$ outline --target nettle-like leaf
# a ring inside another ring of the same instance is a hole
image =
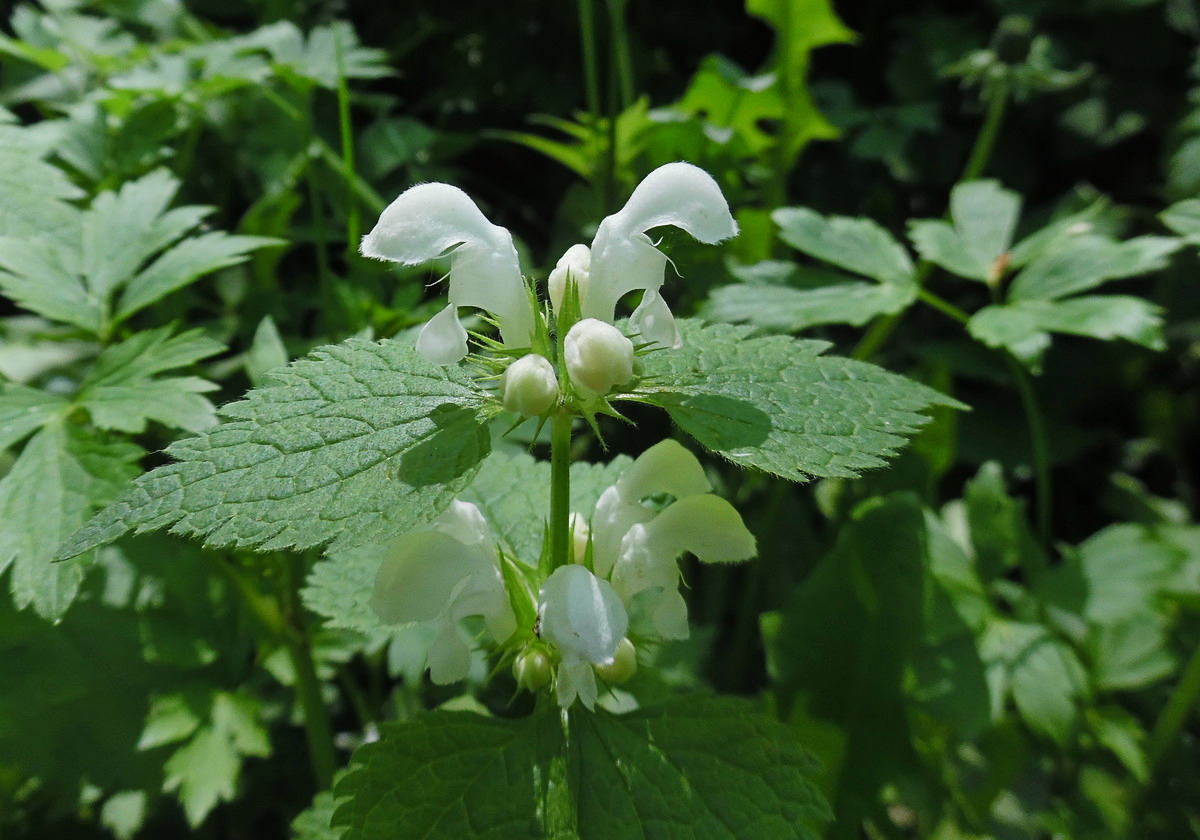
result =
[[[704,325],[687,319],[679,324],[684,346],[677,351],[652,353],[644,358],[644,378],[636,397],[666,409],[675,422],[705,447],[742,466],[759,469],[791,480],[804,481],[814,477],[856,477],[860,471],[882,466],[928,418],[918,412],[936,405],[964,408],[961,403],[920,384],[867,363],[819,355],[830,346],[826,342],[797,340],[781,336],[753,337],[751,328],[727,325]]]
[[[538,564],[546,527],[545,514],[550,499],[550,464],[521,451],[511,453],[498,452],[488,457],[471,483],[459,494],[459,498],[477,505],[486,519],[494,537],[508,556],[531,567]],[[326,618],[329,625],[371,634],[386,627],[369,605],[378,571],[390,548],[389,542],[379,541],[340,552],[332,552],[314,565],[302,595],[306,606]],[[621,456],[604,465],[581,462],[571,465],[571,510],[590,515],[601,493],[616,481],[631,459]]]
[[[170,526],[173,532],[202,536],[209,545],[237,545],[269,550],[331,543],[334,551],[394,536],[436,516],[469,481],[491,448],[486,424],[489,405],[464,372],[430,364],[408,344],[387,340],[375,343],[356,339],[320,350],[272,374],[273,384],[249,392],[245,400],[225,406],[220,413],[230,420],[199,436],[176,442],[166,450],[176,461],[143,475],[124,497],[102,511],[60,550],[64,558],[116,539],[129,530],[140,532]]]
[[[765,328],[794,332],[819,324],[844,323],[860,326],[878,315],[899,313],[916,299],[917,289],[913,265],[906,249],[885,230],[868,219],[832,216],[825,217],[805,208],[780,208],[771,214],[780,231],[780,238],[798,251],[875,282],[866,282],[838,272],[791,270],[786,279],[804,281],[804,286],[750,283],[723,286],[713,291],[705,313],[716,320],[751,323]]]
[[[390,836],[482,840],[519,837],[591,840],[645,836],[648,830],[664,837],[736,838],[755,837],[814,839],[830,813],[813,782],[817,766],[784,725],[759,713],[741,700],[692,697],[622,716],[571,711],[565,727],[557,709],[547,707],[521,720],[500,720],[462,712],[434,712],[410,723],[384,724],[379,742],[361,747],[334,794],[345,799],[332,816],[334,827],[346,827],[345,840]]]
[[[252,250],[282,243],[278,240],[213,232],[186,237],[212,210],[192,205],[168,210],[180,183],[166,170],[156,170],[114,192],[101,192],[87,210],[73,210],[76,223],[28,236],[0,235],[0,290],[26,309],[104,337],[132,314],[196,280],[200,276],[244,261]]]
[[[45,424],[24,447],[9,471],[0,481],[0,574],[11,564],[13,568],[10,582],[14,603],[21,609],[31,604],[40,615],[52,619],[60,618],[77,595],[85,568],[93,560],[90,552],[66,562],[53,562],[55,551],[62,541],[84,523],[91,511],[113,499],[138,472],[137,462],[144,450],[128,442],[107,442],[57,416]]]

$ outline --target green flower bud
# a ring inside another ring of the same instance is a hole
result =
[[[546,652],[539,648],[529,648],[517,657],[513,665],[513,673],[519,687],[528,691],[535,693],[548,684],[552,676],[552,665]]]
[[[615,386],[624,385],[633,379],[634,348],[631,341],[612,325],[589,317],[575,324],[565,338],[564,347],[566,366],[572,385],[585,396],[608,394]]]
[[[618,684],[628,681],[636,672],[637,668],[636,649],[628,637],[622,637],[610,662],[593,666],[595,673],[604,681],[611,684]]]
[[[554,368],[548,360],[538,354],[529,354],[510,364],[501,378],[501,389],[503,406],[506,410],[518,413],[525,417],[541,415],[554,406],[559,396],[558,384]]]

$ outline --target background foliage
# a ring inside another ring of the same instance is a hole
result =
[[[740,325],[721,335],[797,335],[832,345],[825,376],[854,378],[854,360],[904,373],[971,407],[943,410],[889,466],[825,450],[810,428],[795,444],[820,481],[793,484],[711,459],[713,481],[738,506],[759,541],[759,559],[743,568],[684,566],[693,634],[627,687],[630,705],[669,700],[715,737],[763,745],[773,734],[738,713],[766,709],[816,756],[824,770],[812,777],[834,812],[827,837],[1164,837],[1200,836],[1200,530],[1196,527],[1200,298],[1200,11],[1191,0],[992,0],[901,4],[771,0],[712,3],[326,3],[315,0],[76,2],[11,5],[0,37],[0,836],[53,837],[334,837],[332,794],[314,797],[353,749],[389,730],[414,740],[366,746],[354,762],[406,774],[415,754],[457,766],[484,740],[546,728],[545,715],[512,700],[512,683],[438,688],[423,680],[413,638],[380,630],[369,613],[353,554],[278,551],[330,538],[296,533],[257,554],[164,533],[122,539],[67,561],[52,560],[67,537],[251,386],[280,385],[267,371],[347,337],[392,338],[438,308],[434,273],[364,262],[358,239],[390,198],[419,181],[444,180],[466,188],[496,223],[510,227],[541,279],[652,167],[685,158],[714,174],[743,234],[720,250],[668,234],[663,246],[688,273],[665,288],[675,312]],[[468,493],[512,545],[537,545],[516,520],[536,500],[506,496],[495,470],[547,480],[513,437],[476,441],[497,450]],[[780,801],[737,768],[680,766],[716,812],[733,789],[799,822],[812,801]],[[675,721],[614,717],[576,735],[636,751],[639,726],[686,753],[690,731]],[[637,427],[604,427],[610,454],[636,454],[672,429],[663,412],[633,406]],[[816,385],[771,364],[771,338],[738,357],[748,387],[801,389]],[[287,425],[286,401],[235,403],[234,417]],[[855,422],[886,399],[885,384],[863,379]],[[682,429],[702,437],[676,395],[658,395]],[[443,705],[459,711],[424,730],[403,724]],[[240,519],[216,543],[264,542]],[[693,812],[667,807],[662,823],[686,834]],[[646,799],[588,804],[647,815]],[[377,811],[381,832],[421,814]],[[791,836],[791,821],[763,824],[755,836]],[[335,789],[340,796],[367,796],[354,773]],[[299,399],[302,364],[280,388]],[[487,788],[482,801],[504,805],[511,792]],[[786,766],[809,768],[807,755],[787,755]]]

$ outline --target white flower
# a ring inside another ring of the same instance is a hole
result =
[[[467,335],[457,316],[457,307],[470,306],[487,310],[497,317],[504,342],[511,347],[529,347],[534,328],[533,315],[522,279],[517,254],[508,230],[490,223],[464,191],[442,182],[414,186],[400,195],[384,210],[374,228],[362,239],[361,252],[364,256],[415,265],[450,253],[449,305],[425,325],[418,339],[417,349],[433,363],[447,365],[459,361],[467,354]]]
[[[574,324],[563,341],[566,368],[572,384],[585,396],[607,395],[615,386],[627,384],[633,377],[633,365],[635,352],[632,342],[611,324],[588,318]]]
[[[680,341],[672,313],[657,292],[663,284],[667,257],[656,248],[645,232],[659,226],[678,226],[703,243],[714,244],[737,235],[737,227],[718,185],[706,172],[690,164],[678,162],[658,167],[639,184],[622,210],[602,220],[588,254],[577,251],[583,246],[575,245],[560,262],[580,269],[579,276],[582,317],[612,323],[617,302],[630,291],[644,290],[643,299],[630,318],[630,328],[647,343],[664,347],[679,347]]]
[[[459,620],[472,615],[482,615],[491,636],[501,643],[516,630],[516,621],[499,568],[499,562],[486,521],[476,506],[456,500],[428,529],[408,534],[399,541],[378,572],[371,605],[384,622],[392,624],[427,623],[435,628],[435,636],[427,657],[433,682],[443,684],[466,678],[470,664],[470,648],[458,629]]]
[[[509,365],[505,370],[500,383],[503,405],[505,409],[528,417],[544,414],[557,402],[559,394],[558,381],[552,364],[543,356],[536,354],[528,354]]]
[[[674,440],[665,440],[644,452],[625,470],[618,482],[601,493],[592,518],[593,566],[597,575],[608,578],[627,607],[643,592],[658,590],[644,602],[655,632],[664,639],[685,638],[688,634],[686,605],[678,590],[679,574],[676,558],[688,551],[704,562],[737,562],[754,556],[755,542],[736,510],[727,501],[711,494],[711,487],[696,457]],[[643,499],[662,494],[673,496],[673,501],[658,513],[643,504]]]
[[[557,263],[555,268],[548,277],[548,293],[555,312],[560,312],[568,275],[577,284],[581,304],[586,297],[590,272],[590,250],[586,245],[576,244],[567,250]]]
[[[559,705],[567,709],[577,697],[587,708],[592,709],[597,698],[597,688],[591,666],[611,664],[628,627],[628,617],[623,603],[611,584],[596,577],[582,565],[570,564],[557,568],[540,588],[538,609],[541,638],[555,646],[561,658],[556,685],[556,692]]]

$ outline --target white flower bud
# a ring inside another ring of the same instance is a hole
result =
[[[557,378],[553,367],[548,360],[538,354],[529,354],[510,364],[501,377],[502,402],[505,409],[529,417],[543,414],[557,402],[559,392]]]
[[[581,513],[571,512],[569,519],[569,527],[571,536],[572,562],[584,564],[590,535],[590,529],[587,521]]]
[[[612,684],[618,684],[628,681],[636,672],[637,668],[636,649],[628,637],[623,637],[619,643],[611,661],[593,666],[595,673],[606,682]]]
[[[513,670],[514,677],[520,687],[528,691],[535,693],[550,682],[553,670],[550,660],[546,652],[539,648],[530,648],[519,655],[514,661]]]
[[[560,312],[568,275],[574,280],[577,286],[581,306],[586,296],[590,274],[591,256],[588,246],[576,243],[558,261],[555,268],[548,277],[548,291],[555,313]]]
[[[615,386],[627,384],[633,377],[634,348],[632,342],[611,324],[589,318],[577,322],[567,335],[564,344],[566,367],[573,385],[585,395],[595,394],[602,395],[609,393]]]

